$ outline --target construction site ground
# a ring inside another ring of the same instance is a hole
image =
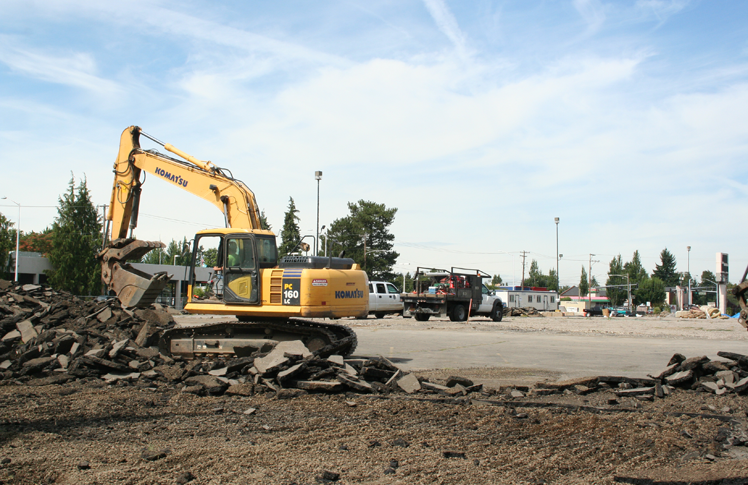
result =
[[[94,378],[53,385],[0,385],[0,483],[171,484],[276,483],[280,484],[349,483],[400,484],[423,483],[547,483],[748,483],[746,419],[746,396],[675,389],[665,398],[646,399],[616,396],[614,390],[543,395],[527,392],[538,380],[550,384],[581,376],[564,370],[563,362],[546,361],[541,367],[496,358],[493,365],[456,365],[451,356],[447,365],[418,366],[422,358],[405,350],[441,334],[447,344],[456,332],[470,333],[476,345],[459,348],[468,363],[485,346],[479,344],[500,335],[513,335],[530,342],[537,336],[589,337],[588,353],[596,352],[607,365],[624,339],[638,338],[654,346],[640,348],[641,355],[652,348],[677,348],[679,343],[703,341],[705,352],[682,351],[686,356],[705,355],[718,359],[711,349],[748,353],[748,335],[736,320],[688,320],[667,318],[508,318],[498,324],[479,317],[465,324],[436,319],[424,323],[398,317],[338,321],[353,327],[359,336],[358,356],[379,349],[396,364],[440,385],[453,375],[484,384],[483,391],[466,394],[420,393],[408,394],[305,394],[285,399],[271,392],[254,395],[198,396],[167,385],[120,381],[111,385]],[[386,331],[401,338],[390,346],[376,347],[370,341]],[[180,324],[196,323],[196,317],[177,317]],[[655,374],[667,365],[666,358],[649,371]]]

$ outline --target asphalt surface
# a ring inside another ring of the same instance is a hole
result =
[[[450,322],[433,321],[417,326],[412,319],[388,317],[384,319],[349,320],[343,319],[334,322],[352,327],[359,338],[355,356],[385,356],[405,370],[458,369],[488,368],[510,370],[521,370],[527,383],[552,375],[561,380],[579,377],[605,375],[625,375],[631,377],[641,377],[661,371],[675,352],[689,357],[705,355],[716,360],[718,351],[725,351],[748,354],[748,334],[734,322],[692,321],[672,318],[668,320],[592,319],[530,319],[510,318],[493,325],[488,320],[457,328],[449,328]],[[180,326],[225,321],[227,317],[190,315],[175,317]],[[725,338],[702,338],[694,328],[713,328],[716,324],[733,331],[708,333],[725,334]],[[606,334],[612,326],[632,328],[635,323],[643,334],[630,336]],[[643,335],[645,331],[670,325],[669,335]],[[537,327],[538,323],[552,327],[552,321],[560,322],[560,332]],[[583,333],[567,333],[570,325],[577,331],[584,325]]]
[[[595,375],[625,375],[631,377],[644,377],[649,373],[655,373],[664,368],[673,353],[681,353],[687,356],[706,355],[716,360],[718,351],[748,353],[746,342],[725,340],[681,339],[650,337],[630,337],[595,335],[583,336],[548,333],[493,330],[446,330],[440,329],[416,330],[405,328],[355,328],[359,342],[356,355],[384,355],[406,370],[488,367],[497,367],[551,370],[560,373],[562,379]]]

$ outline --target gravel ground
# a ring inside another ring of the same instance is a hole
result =
[[[658,483],[642,481],[647,478],[682,483],[748,476],[746,421],[748,402],[745,397],[676,390],[664,399],[616,398],[610,390],[580,396],[573,393],[512,398],[507,388],[489,389],[454,398],[439,394],[345,395],[310,394],[282,400],[270,393],[248,396],[199,397],[159,383],[105,385],[98,378],[52,386],[0,385],[0,483],[162,484],[291,483],[365,483],[380,484],[443,483],[600,484],[615,483],[615,477],[629,477],[629,483]],[[677,338],[690,337],[747,339],[746,332],[734,320],[714,321],[667,318],[514,318],[498,323],[476,318],[471,324],[496,326],[520,332],[592,333]],[[411,319],[391,318],[341,321],[352,326],[401,325],[426,329],[460,327],[449,321],[415,322]],[[492,377],[500,381],[526,369],[462,369],[459,375]],[[441,384],[454,372],[435,369],[417,374]],[[538,370],[554,381],[554,370]]]

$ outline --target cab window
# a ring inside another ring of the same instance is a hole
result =
[[[261,236],[257,236],[256,241],[259,265],[262,268],[275,267],[278,261],[276,242],[274,237]]]
[[[236,267],[243,269],[252,269],[256,268],[254,253],[252,249],[251,239],[228,238],[227,246],[226,263],[229,268]]]
[[[377,293],[382,294],[386,293],[385,286],[383,283],[377,283],[376,286],[377,289]]]
[[[400,293],[398,289],[392,284],[388,283],[387,285],[387,289],[389,293]]]

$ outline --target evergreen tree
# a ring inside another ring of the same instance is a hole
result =
[[[217,266],[217,248],[211,248],[203,251],[203,259],[205,267],[211,268]]]
[[[579,294],[583,297],[588,295],[589,288],[588,274],[583,264],[581,274],[579,286]]]
[[[499,274],[493,276],[491,283],[491,288],[494,289],[497,287],[501,286],[503,282],[502,279]]]
[[[648,278],[641,281],[636,291],[636,296],[637,304],[644,304],[648,302],[653,306],[660,306],[665,300],[665,283],[654,275],[652,278]]]
[[[660,253],[661,263],[655,266],[653,273],[653,277],[656,277],[664,283],[666,287],[673,287],[679,284],[680,277],[676,270],[676,263],[675,258],[666,248]]]
[[[189,244],[185,236],[181,243],[174,240],[170,242],[165,251],[166,259],[162,264],[188,266],[191,264],[191,254]]]
[[[626,283],[626,278],[619,276],[611,276],[625,274],[621,256],[619,255],[610,261],[609,266],[608,277],[606,283],[606,292],[610,301],[613,306],[621,306],[627,297],[627,289],[619,287],[610,287],[610,285],[621,285]]]
[[[532,260],[529,271],[529,276],[525,280],[525,286],[532,287],[541,287],[548,288],[552,290],[557,290],[557,284],[556,271],[553,269],[550,270],[548,275],[544,274],[540,269],[536,260]]]
[[[387,209],[384,204],[379,204],[368,201],[361,200],[356,203],[348,203],[350,215],[341,219],[334,220],[330,227],[328,233],[329,238],[328,251],[333,254],[337,254],[341,251],[345,250],[345,256],[353,259],[362,266],[372,280],[393,280],[395,276],[391,269],[400,253],[393,251],[394,235],[389,232],[389,226],[393,223],[397,208]]]
[[[14,224],[2,214],[0,212],[0,277],[9,277],[10,274],[14,274],[14,272],[9,270],[8,269],[10,261],[10,252],[15,250],[15,243],[16,237],[15,230],[11,229]]]
[[[550,269],[548,275],[547,275],[545,284],[543,286],[548,288],[549,290],[556,291],[558,290],[558,280],[557,273],[555,269]]]
[[[74,177],[71,176],[68,192],[59,198],[58,214],[53,225],[52,249],[49,253],[49,261],[55,269],[49,272],[49,282],[55,288],[68,291],[76,295],[87,295],[98,294],[100,289],[101,267],[95,257],[97,252],[101,247],[101,225],[97,211],[92,202],[85,178],[76,188]]]
[[[261,229],[267,230],[271,230],[272,228],[268,221],[264,210],[262,210],[260,214],[260,219]]]
[[[295,205],[293,198],[289,197],[289,205],[284,217],[284,223],[281,235],[282,242],[279,248],[279,258],[287,255],[291,253],[301,238],[300,230],[297,221],[299,221],[297,214],[299,212]]]
[[[630,281],[632,285],[637,283],[644,279],[648,278],[648,273],[643,267],[638,250],[636,250],[633,256],[632,261],[628,262],[624,265],[624,272],[629,275]]]

